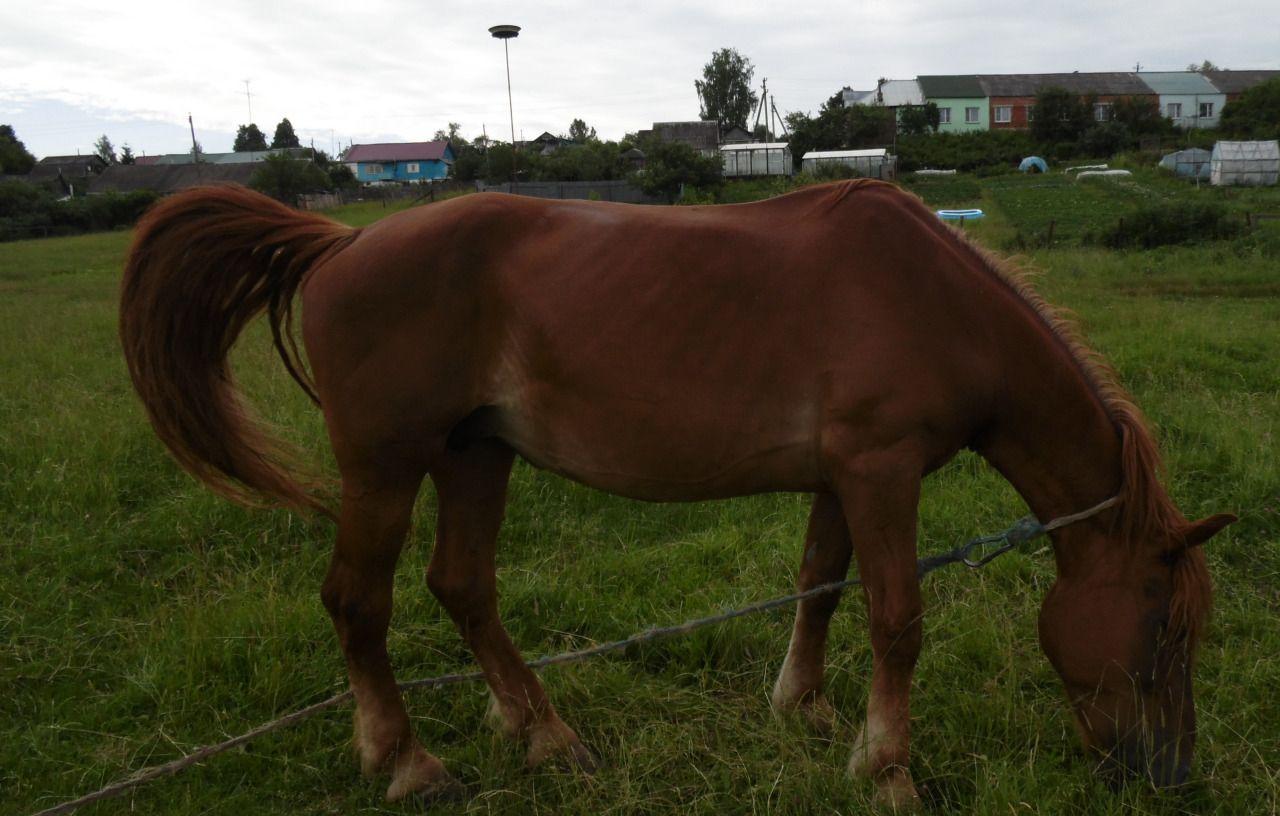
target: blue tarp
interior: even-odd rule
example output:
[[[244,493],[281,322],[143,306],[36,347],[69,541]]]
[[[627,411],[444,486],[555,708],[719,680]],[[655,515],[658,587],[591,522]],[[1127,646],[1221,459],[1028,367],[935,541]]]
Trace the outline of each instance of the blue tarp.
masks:
[[[1047,163],[1041,158],[1037,156],[1030,156],[1023,159],[1020,163],[1019,170],[1024,173],[1033,171],[1043,173],[1048,173],[1048,168]]]

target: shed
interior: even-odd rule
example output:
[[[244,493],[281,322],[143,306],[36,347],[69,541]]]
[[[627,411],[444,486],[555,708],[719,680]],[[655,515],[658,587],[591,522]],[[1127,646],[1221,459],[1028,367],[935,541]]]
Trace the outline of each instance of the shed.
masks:
[[[1159,162],[1159,166],[1167,170],[1174,172],[1176,176],[1187,178],[1198,178],[1208,180],[1210,176],[1210,169],[1211,151],[1199,148],[1190,148],[1165,155]]]
[[[720,148],[723,162],[723,176],[728,177],[771,176],[792,176],[794,169],[789,144],[784,142],[768,142],[725,145]]]
[[[1257,186],[1275,185],[1280,174],[1280,140],[1265,141],[1220,141],[1215,144],[1210,159],[1210,180],[1213,185],[1220,186],[1242,185]]]
[[[823,166],[843,166],[853,168],[859,177],[873,178],[885,180],[891,179],[895,176],[896,159],[884,148],[831,151],[809,151],[802,156],[801,168],[804,172],[813,173]]]

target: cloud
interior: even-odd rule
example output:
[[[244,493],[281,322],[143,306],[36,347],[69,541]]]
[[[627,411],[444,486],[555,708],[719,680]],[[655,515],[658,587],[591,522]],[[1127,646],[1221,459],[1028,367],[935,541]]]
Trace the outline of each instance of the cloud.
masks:
[[[215,4],[142,0],[103,7],[81,0],[53,0],[35,13],[15,2],[0,7],[0,115],[13,119],[20,135],[38,155],[87,149],[104,127],[118,144],[126,127],[152,142],[134,146],[152,152],[187,149],[186,115],[192,112],[210,150],[229,149],[234,129],[248,118],[243,79],[251,79],[253,117],[267,134],[286,115],[301,135],[327,147],[330,140],[425,139],[451,121],[461,123],[465,135],[506,135],[509,126],[502,44],[488,36],[487,27],[505,21],[523,26],[521,37],[509,43],[516,128],[525,135],[566,131],[571,118],[581,117],[610,139],[660,120],[696,118],[699,104],[692,83],[715,48],[735,47],[754,61],[757,81],[767,77],[780,110],[814,110],[841,86],[872,87],[878,77],[909,77],[928,73],[1127,70],[1138,60],[1147,68],[1178,68],[1206,58],[1231,67],[1280,68],[1274,44],[1280,16],[1274,3],[1246,0],[1217,7],[1206,25],[1202,6],[1179,0],[1150,9],[1088,0],[1071,6],[1031,6],[1019,1],[958,4],[947,0],[779,3],[721,2],[481,2],[427,5],[399,0],[363,0],[355,4],[220,0]]]

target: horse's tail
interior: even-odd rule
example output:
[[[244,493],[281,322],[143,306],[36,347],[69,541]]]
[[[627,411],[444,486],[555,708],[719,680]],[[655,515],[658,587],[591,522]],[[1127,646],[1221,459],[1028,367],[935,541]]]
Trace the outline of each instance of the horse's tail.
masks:
[[[311,268],[352,241],[356,231],[321,216],[297,211],[242,187],[218,186],[187,190],[158,202],[139,222],[123,275],[119,327],[127,367],[155,431],[180,465],[220,494],[249,505],[265,499],[332,517],[316,480],[291,476],[292,450],[270,437],[242,399],[228,368],[228,352],[245,326],[258,314],[267,311],[276,348],[290,374],[318,404],[290,330],[292,297]]]

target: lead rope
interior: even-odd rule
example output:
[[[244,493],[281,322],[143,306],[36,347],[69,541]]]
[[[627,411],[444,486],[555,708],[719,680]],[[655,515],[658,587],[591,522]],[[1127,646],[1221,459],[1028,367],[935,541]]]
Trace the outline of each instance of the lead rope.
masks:
[[[168,763],[152,766],[94,792],[38,812],[32,816],[53,816],[72,812],[87,804],[119,795],[159,778],[175,774],[208,758],[244,744],[258,737],[296,723],[349,700],[353,695],[349,689],[220,743],[201,747]],[[947,552],[918,560],[918,574],[921,578],[933,571],[954,563],[962,563],[972,569],[979,569],[1006,552],[1050,532],[1091,517],[1119,503],[1118,494],[1081,512],[1059,517],[1041,525],[1032,515],[1020,519],[1001,533],[974,538]],[[540,657],[525,664],[532,669],[580,661],[642,643],[689,632],[729,620],[774,609],[810,598],[862,584],[859,577],[820,585],[808,590],[669,626],[648,628],[627,638],[573,651]],[[483,672],[476,671],[448,674],[398,683],[400,691],[439,687],[483,679]]]

